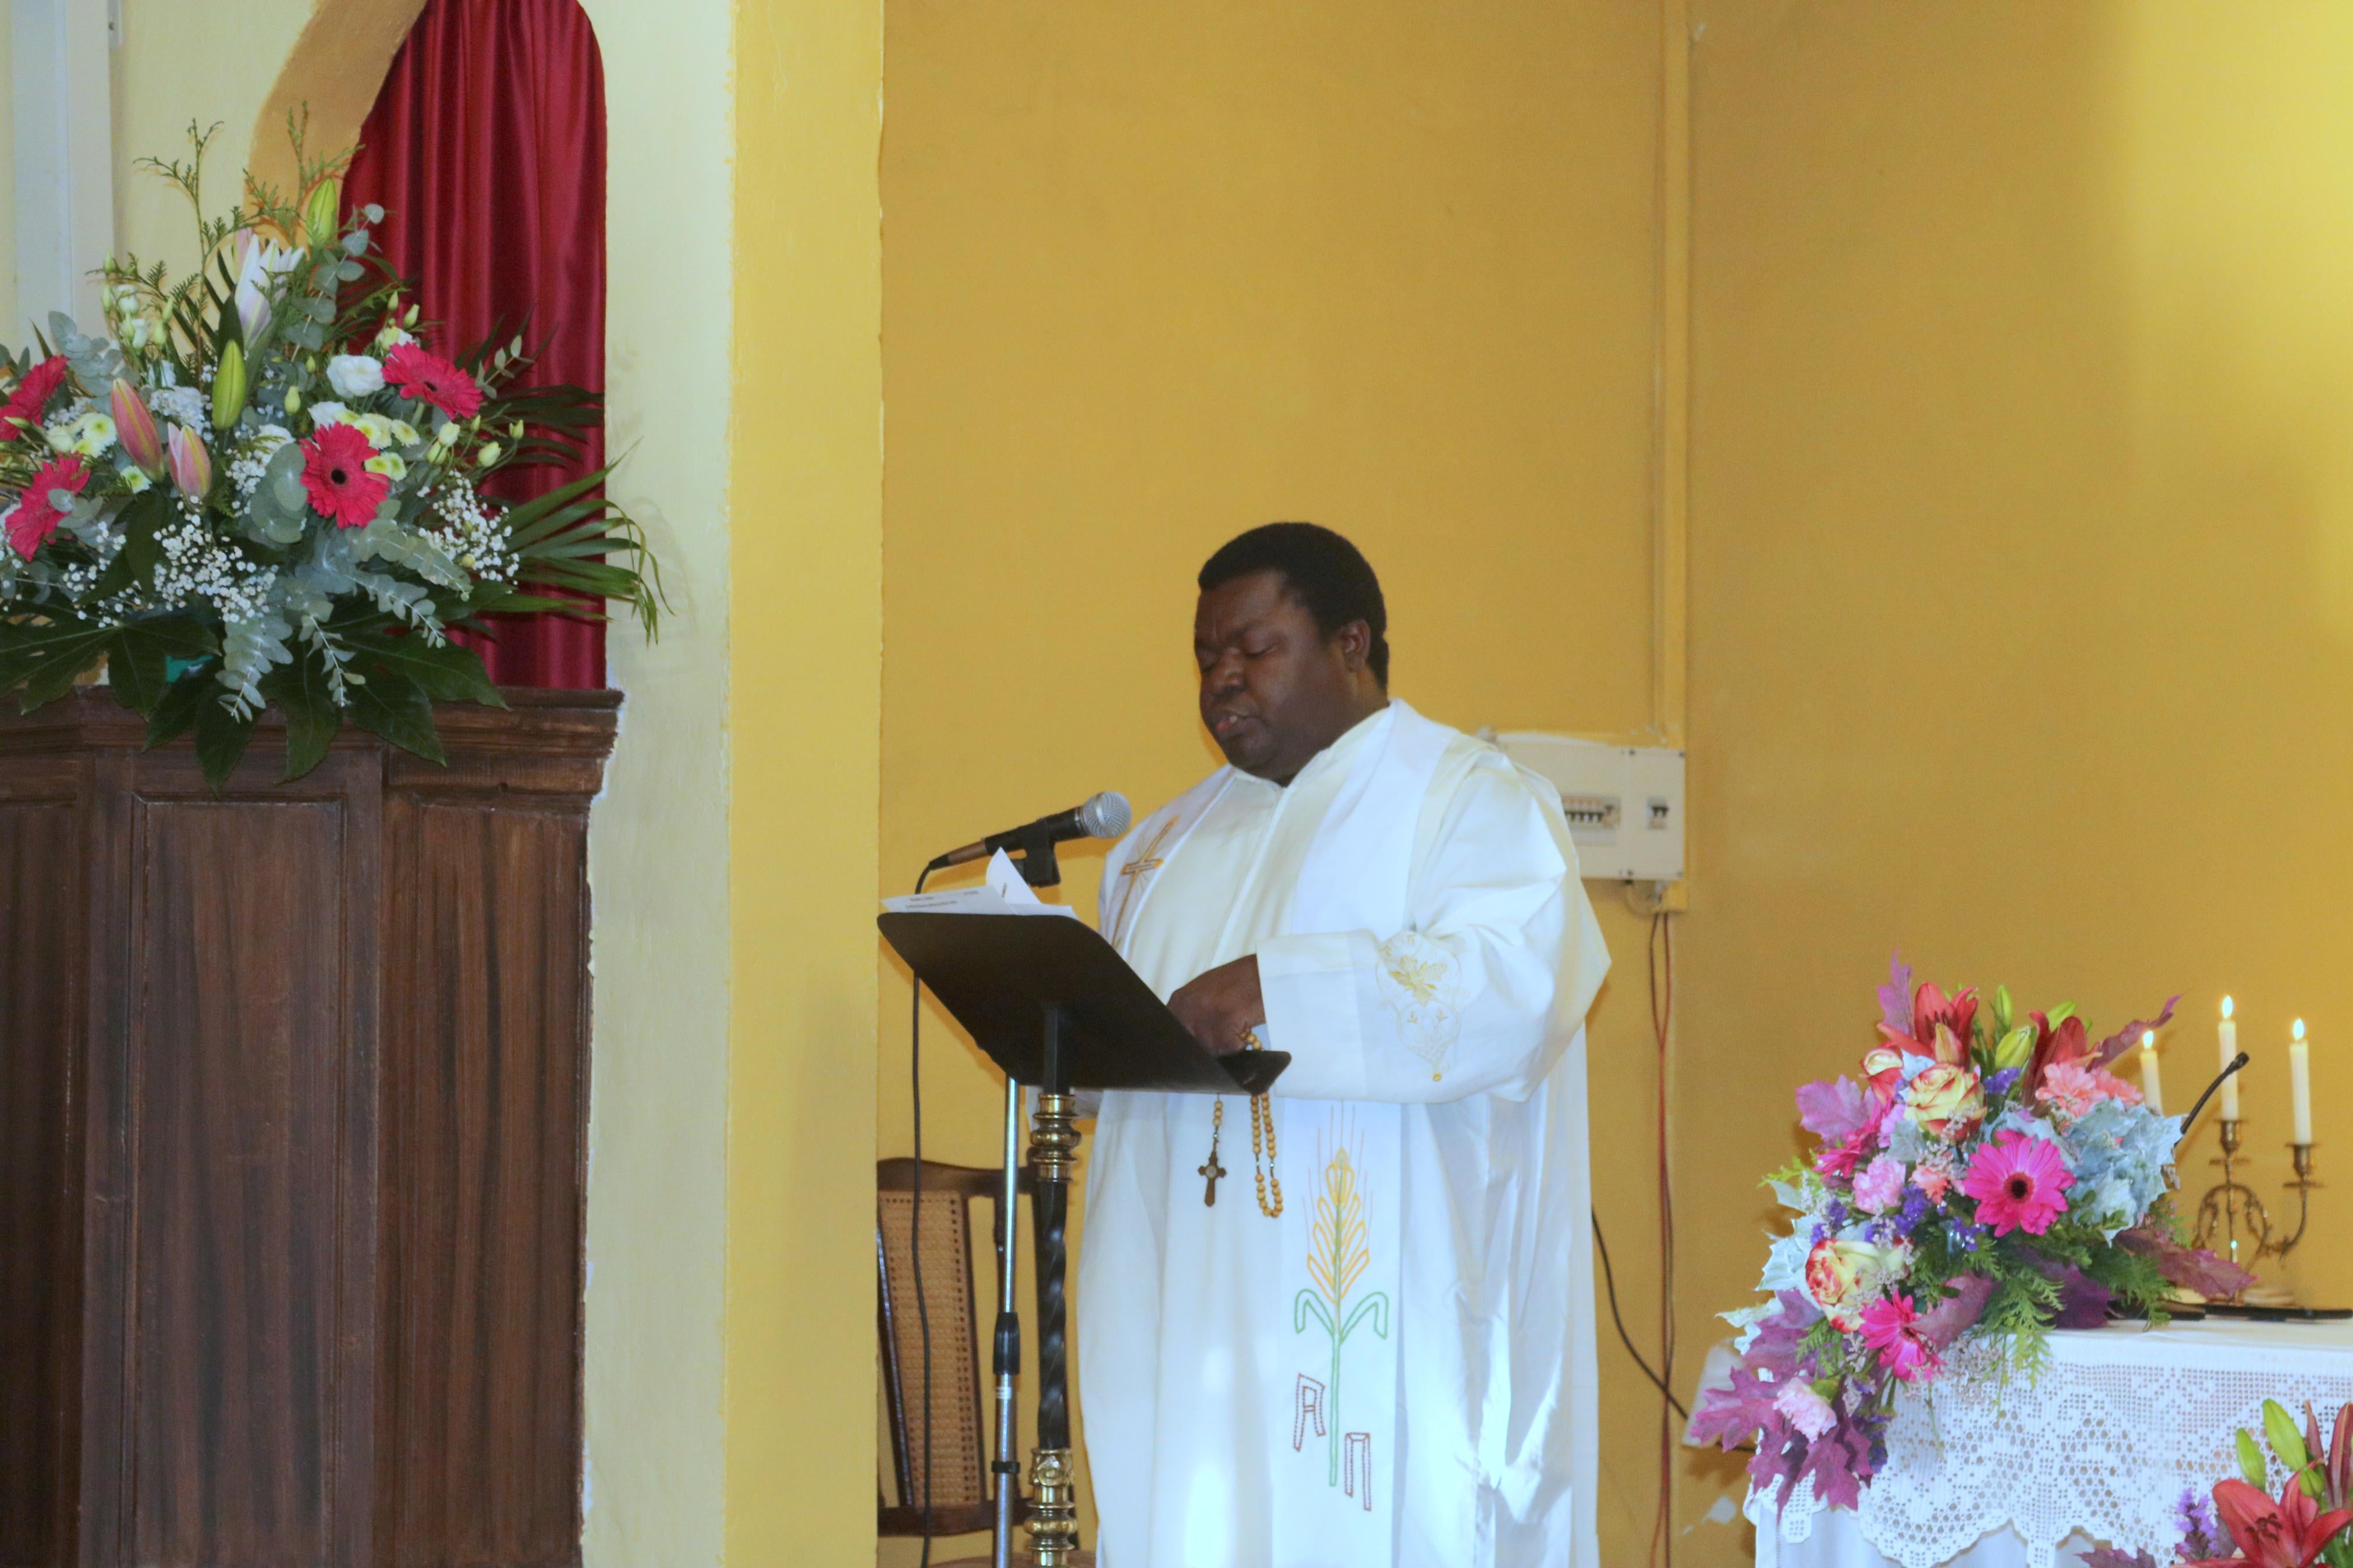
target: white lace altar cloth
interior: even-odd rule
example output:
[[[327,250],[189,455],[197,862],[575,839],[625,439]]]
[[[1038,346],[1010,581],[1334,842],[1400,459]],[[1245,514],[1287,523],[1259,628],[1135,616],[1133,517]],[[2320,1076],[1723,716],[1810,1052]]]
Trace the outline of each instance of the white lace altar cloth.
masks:
[[[2186,1488],[2209,1496],[2215,1482],[2237,1475],[2233,1434],[2242,1426],[2260,1431],[2262,1400],[2276,1397],[2300,1415],[2305,1400],[2327,1413],[2353,1399],[2353,1323],[2271,1324],[2211,1320],[2153,1329],[2126,1325],[2051,1335],[2051,1363],[2038,1378],[1994,1382],[1977,1362],[1957,1361],[1926,1394],[1902,1397],[1888,1433],[1888,1460],[1839,1531],[1851,1523],[1877,1558],[1910,1568],[1940,1568],[1997,1531],[2023,1550],[2015,1556],[1989,1541],[1990,1558],[2036,1568],[2054,1568],[2072,1536],[2170,1560],[2179,1532],[2174,1510]],[[1854,1552],[1808,1550],[1822,1505],[1808,1482],[1776,1518],[1772,1498],[1752,1491],[1744,1510],[1757,1528],[1757,1568],[1822,1560],[1852,1563]]]

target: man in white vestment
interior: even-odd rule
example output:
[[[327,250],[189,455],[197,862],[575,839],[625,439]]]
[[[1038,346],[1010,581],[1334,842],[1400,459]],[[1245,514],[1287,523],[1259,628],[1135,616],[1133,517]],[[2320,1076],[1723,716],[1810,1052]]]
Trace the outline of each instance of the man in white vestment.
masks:
[[[1312,524],[1283,522],[1243,533],[1203,567],[1195,630],[1201,716],[1229,764],[1145,819],[1108,858],[1101,904],[1103,932],[1203,1043],[1221,1054],[1262,1046],[1292,1056],[1270,1099],[1111,1092],[1103,1097],[1090,1168],[1074,1331],[1103,1568],[1595,1568],[1598,1443],[1582,1019],[1609,965],[1556,791],[1483,742],[1430,721],[1387,694],[1386,612],[1375,573],[1347,540]]]

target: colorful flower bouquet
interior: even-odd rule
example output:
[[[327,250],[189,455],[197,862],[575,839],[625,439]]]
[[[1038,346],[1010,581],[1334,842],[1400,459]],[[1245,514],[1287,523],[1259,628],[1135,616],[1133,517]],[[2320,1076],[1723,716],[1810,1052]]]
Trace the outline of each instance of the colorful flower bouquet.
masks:
[[[26,711],[63,694],[103,662],[115,700],[148,719],[150,745],[194,730],[198,758],[216,786],[239,762],[263,709],[285,710],[290,779],[317,765],[344,720],[438,761],[431,703],[439,699],[501,704],[479,658],[446,635],[491,613],[552,612],[596,618],[605,599],[625,601],[651,636],[660,598],[641,530],[600,492],[607,468],[513,506],[486,497],[483,483],[510,468],[574,462],[598,401],[583,388],[513,386],[530,359],[522,337],[446,359],[420,339],[417,308],[401,309],[401,282],[369,249],[380,207],[341,213],[341,176],[349,158],[307,159],[294,132],[301,188],[290,197],[248,176],[243,202],[226,218],[202,219],[202,135],[191,164],[146,163],[182,188],[199,213],[199,269],[174,285],[163,267],[110,260],[103,272],[106,337],[86,336],[60,314],[33,353],[0,355],[0,692],[15,692]]]
[[[2167,1170],[2182,1121],[2155,1113],[2109,1067],[2143,1031],[2167,1022],[2173,1005],[2095,1045],[2071,1005],[2017,1016],[2005,988],[1987,997],[1920,984],[1899,960],[1882,992],[1881,1044],[1863,1058],[1860,1076],[1809,1084],[1796,1095],[1802,1125],[1819,1140],[1812,1155],[1775,1174],[1767,1184],[1797,1219],[1772,1248],[1760,1284],[1769,1301],[1725,1315],[1741,1330],[1731,1388],[1708,1391],[1693,1415],[1693,1435],[1731,1447],[1754,1440],[1751,1479],[1784,1500],[1806,1479],[1824,1503],[1852,1508],[1884,1458],[1883,1436],[1897,1390],[1932,1383],[1963,1336],[1986,1344],[1999,1370],[2038,1364],[2051,1327],[2097,1325],[2114,1310],[2160,1320],[2177,1285],[2221,1294],[2245,1282],[2240,1270],[2183,1245],[2167,1199]]]
[[[2183,1533],[2171,1560],[2178,1568],[2353,1568],[2353,1403],[2337,1412],[2332,1436],[2325,1440],[2316,1415],[2307,1403],[2301,1432],[2284,1406],[2267,1399],[2262,1410],[2268,1445],[2284,1474],[2275,1498],[2269,1489],[2271,1464],[2251,1433],[2242,1428],[2235,1442],[2242,1476],[2215,1485],[2211,1506],[2193,1490],[2184,1493],[2177,1510]],[[2154,1554],[2099,1547],[2084,1557],[2084,1568],[2163,1568]]]

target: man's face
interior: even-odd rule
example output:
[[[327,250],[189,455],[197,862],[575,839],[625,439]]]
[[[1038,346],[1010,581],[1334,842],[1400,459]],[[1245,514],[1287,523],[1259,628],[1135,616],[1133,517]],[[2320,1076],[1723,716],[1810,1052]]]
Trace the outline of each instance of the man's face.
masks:
[[[1326,639],[1310,612],[1289,593],[1281,573],[1270,570],[1248,574],[1201,594],[1197,610],[1194,647],[1200,674],[1199,700],[1202,720],[1230,764],[1256,776],[1285,784],[1315,755],[1382,702],[1365,660],[1370,636],[1363,622],[1352,623]]]

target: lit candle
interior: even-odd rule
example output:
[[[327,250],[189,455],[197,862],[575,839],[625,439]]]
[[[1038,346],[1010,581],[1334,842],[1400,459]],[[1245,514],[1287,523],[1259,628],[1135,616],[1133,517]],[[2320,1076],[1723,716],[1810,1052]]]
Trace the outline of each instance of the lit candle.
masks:
[[[2309,1146],[2313,1142],[2309,1072],[2309,1048],[2303,1019],[2294,1021],[2289,1051],[2289,1072],[2292,1100],[2293,1143]]]
[[[2151,1111],[2163,1115],[2163,1101],[2160,1066],[2156,1048],[2156,1037],[2153,1030],[2147,1030],[2142,1037],[2139,1066],[2141,1087],[2145,1103]]]
[[[2226,1073],[2238,1054],[2237,1035],[2232,999],[2227,995],[2221,1001],[2221,1018],[2218,1029],[2221,1068]],[[2220,1094],[2220,1118],[2234,1121],[2241,1119],[2237,1076],[2232,1075],[2222,1079]]]

